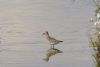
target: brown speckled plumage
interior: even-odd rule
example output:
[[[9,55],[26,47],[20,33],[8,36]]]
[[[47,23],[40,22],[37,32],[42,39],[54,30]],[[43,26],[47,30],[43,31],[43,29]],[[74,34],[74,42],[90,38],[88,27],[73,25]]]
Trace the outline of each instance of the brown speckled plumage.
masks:
[[[48,40],[49,44],[53,46],[54,49],[54,45],[61,43],[59,42],[64,42],[59,40],[58,40],[54,38],[49,35],[48,31],[44,32],[43,35],[45,35],[47,40]]]

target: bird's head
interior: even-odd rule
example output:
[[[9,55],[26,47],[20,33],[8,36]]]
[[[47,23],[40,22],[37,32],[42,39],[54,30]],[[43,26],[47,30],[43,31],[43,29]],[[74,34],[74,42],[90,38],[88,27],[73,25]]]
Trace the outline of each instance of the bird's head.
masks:
[[[41,35],[48,35],[49,34],[48,31],[46,31]]]

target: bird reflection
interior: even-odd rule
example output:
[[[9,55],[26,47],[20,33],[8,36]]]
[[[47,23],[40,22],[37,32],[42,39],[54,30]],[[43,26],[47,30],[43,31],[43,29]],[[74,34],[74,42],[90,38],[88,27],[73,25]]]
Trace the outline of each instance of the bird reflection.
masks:
[[[53,57],[51,56],[55,55],[59,53],[62,53],[62,51],[58,49],[54,48],[51,48],[47,50],[44,60],[47,61],[49,61],[50,57]]]

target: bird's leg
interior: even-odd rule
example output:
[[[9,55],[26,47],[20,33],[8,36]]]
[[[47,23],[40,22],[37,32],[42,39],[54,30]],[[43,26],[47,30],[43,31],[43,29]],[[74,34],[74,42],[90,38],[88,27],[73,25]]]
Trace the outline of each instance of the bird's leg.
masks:
[[[54,44],[51,44],[51,48],[55,49],[54,48]]]
[[[54,48],[54,43],[53,45],[53,50]]]
[[[52,45],[51,43],[51,47],[52,49]]]

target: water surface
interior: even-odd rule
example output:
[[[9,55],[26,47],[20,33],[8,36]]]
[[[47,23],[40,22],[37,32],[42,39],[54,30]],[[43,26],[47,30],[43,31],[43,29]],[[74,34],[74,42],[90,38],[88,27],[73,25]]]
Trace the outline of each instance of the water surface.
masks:
[[[91,27],[92,23],[89,23],[89,20],[92,15],[93,15],[94,5],[92,1],[93,0],[75,0],[77,1],[71,0],[0,0],[0,37],[1,41],[0,48],[0,67],[95,67],[92,59],[91,52],[89,49],[88,44],[87,32]],[[62,51],[63,51],[63,53],[55,55],[50,58],[49,62],[45,62],[43,59],[45,54],[48,49],[50,49],[50,46],[42,35],[42,33],[45,31],[49,31],[52,36],[56,37],[56,38],[65,41],[61,44],[54,46],[58,49]]]

